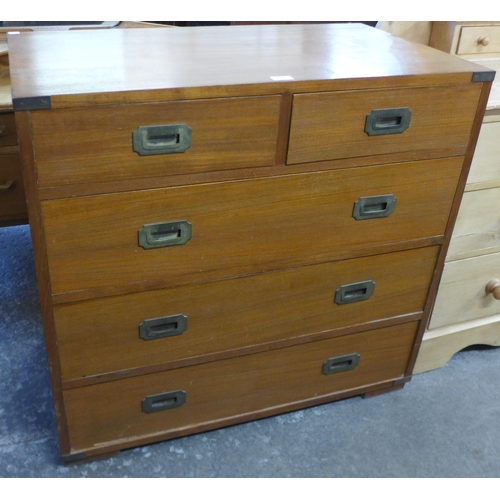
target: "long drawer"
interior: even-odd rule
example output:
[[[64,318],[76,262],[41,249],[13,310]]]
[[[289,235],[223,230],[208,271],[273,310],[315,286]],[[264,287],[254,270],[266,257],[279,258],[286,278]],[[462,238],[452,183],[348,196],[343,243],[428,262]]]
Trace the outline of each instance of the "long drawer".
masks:
[[[431,329],[493,315],[500,314],[500,300],[496,300],[492,294],[486,292],[486,285],[493,279],[500,280],[500,252],[486,255],[449,262],[445,265],[432,316],[429,327]]]
[[[320,172],[279,177],[77,198],[45,201],[42,205],[52,290],[54,294],[134,283],[139,287],[162,287],[286,268],[297,265],[325,261],[368,247],[441,235],[445,230],[463,158],[448,159]]]
[[[130,179],[219,170],[272,165],[275,161],[280,99],[279,95],[260,97],[200,100],[80,109],[76,114],[74,110],[40,111],[32,114],[33,140],[37,144],[36,163],[39,187]]]
[[[411,323],[393,327],[225,360],[68,390],[63,393],[72,452],[106,445],[121,444],[150,436],[156,440],[178,434],[193,432],[205,424],[214,427],[258,417],[260,412],[283,412],[289,404],[302,405],[313,404],[321,397],[385,381],[395,380],[404,374],[415,336],[417,323]]]
[[[55,307],[54,312],[63,381],[145,366],[150,366],[238,348],[294,338],[368,322],[422,311],[437,257],[438,246],[317,265],[248,277],[80,302]]]
[[[306,94],[294,95],[289,147],[287,164],[327,160],[439,148],[462,148],[464,153],[468,142],[481,88],[469,85],[452,85],[446,86]]]

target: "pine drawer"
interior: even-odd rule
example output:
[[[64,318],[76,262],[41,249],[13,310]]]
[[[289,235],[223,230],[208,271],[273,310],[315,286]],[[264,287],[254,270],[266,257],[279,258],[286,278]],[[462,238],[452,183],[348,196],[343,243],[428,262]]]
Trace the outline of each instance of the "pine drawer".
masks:
[[[431,329],[494,315],[500,313],[500,300],[496,300],[491,293],[487,293],[486,286],[491,279],[500,279],[500,252],[476,257],[449,262],[445,265],[429,327]]]
[[[467,27],[462,27],[461,30],[456,53],[459,55],[491,54],[500,52],[500,26],[471,26]]]

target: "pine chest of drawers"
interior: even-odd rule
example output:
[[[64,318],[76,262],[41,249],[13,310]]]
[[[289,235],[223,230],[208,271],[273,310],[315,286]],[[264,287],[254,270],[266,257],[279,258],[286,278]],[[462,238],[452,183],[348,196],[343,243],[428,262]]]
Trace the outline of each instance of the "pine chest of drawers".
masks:
[[[402,387],[409,378],[433,300],[493,76],[492,71],[423,46],[414,45],[360,24],[199,28],[26,34],[9,36],[13,96],[28,202],[62,455],[66,461],[86,459],[139,445],[254,419],[359,394],[373,394]]]

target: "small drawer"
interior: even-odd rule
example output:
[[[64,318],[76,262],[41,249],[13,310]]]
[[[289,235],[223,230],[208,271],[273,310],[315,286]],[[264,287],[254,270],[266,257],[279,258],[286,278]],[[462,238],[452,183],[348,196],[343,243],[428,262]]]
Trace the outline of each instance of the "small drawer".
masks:
[[[500,207],[500,187],[475,191],[471,191],[464,193],[455,225],[447,256],[447,260],[452,260],[457,258],[470,257],[475,254],[482,253],[486,250],[490,253],[494,251],[500,251],[500,228],[498,222],[498,218],[497,207]]]
[[[460,39],[457,46],[457,55],[491,54],[500,52],[500,25],[498,26],[488,26],[466,27],[462,27],[460,34]]]
[[[438,246],[317,265],[229,280],[119,296],[54,307],[54,312],[63,381],[173,361],[254,345],[300,337],[306,335],[422,311],[434,269]]]
[[[90,108],[82,108],[76,114],[73,109],[41,111],[32,114],[33,140],[37,145],[36,161],[39,186],[44,187],[93,182],[100,182],[204,172],[219,170],[273,165],[275,160],[280,100],[279,96],[182,101],[137,105]]]
[[[14,113],[10,112],[11,113],[0,113],[0,147],[5,146],[14,146],[18,144]]]
[[[493,121],[483,122],[479,136],[473,159],[467,182],[469,184],[473,184],[485,182],[500,181],[500,115],[497,121]]]
[[[496,279],[500,280],[500,253],[495,253],[451,262],[448,262],[445,266],[431,319],[429,325],[430,329],[456,324],[466,321],[482,318],[500,313],[500,300],[495,299],[493,294],[486,291],[486,287],[490,280]]]
[[[18,153],[8,154],[2,154],[0,150],[0,224],[5,223],[12,222],[19,219],[27,219],[27,209],[22,175],[19,155]]]
[[[164,439],[205,429],[253,419],[286,410],[287,406],[302,407],[325,401],[330,396],[355,388],[397,379],[404,375],[416,333],[417,323],[409,323],[388,328],[245,356],[68,390],[63,394],[72,451],[89,450],[119,442],[122,447],[141,438]]]
[[[431,87],[396,88],[392,89],[304,94],[294,95],[289,147],[287,160],[288,164],[426,150],[457,148],[465,154],[481,90],[481,85],[463,84]]]
[[[409,163],[346,169],[250,180],[208,184],[68,199],[43,201],[42,205],[52,290],[55,295],[96,288],[128,285],[129,292],[244,275],[327,261],[354,251],[385,244],[443,235],[448,221],[448,214],[454,197],[463,159],[460,157]],[[117,293],[112,289],[104,294]]]

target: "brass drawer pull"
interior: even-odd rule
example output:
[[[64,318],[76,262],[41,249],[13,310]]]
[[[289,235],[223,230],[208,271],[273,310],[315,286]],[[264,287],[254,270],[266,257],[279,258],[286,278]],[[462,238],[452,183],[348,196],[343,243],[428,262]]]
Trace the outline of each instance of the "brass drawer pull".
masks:
[[[362,197],[358,200],[355,203],[352,216],[357,220],[361,220],[387,217],[394,212],[397,199],[391,194],[376,196]]]
[[[160,394],[148,396],[141,402],[142,411],[146,413],[152,413],[165,410],[172,409],[182,406],[186,400],[186,393],[182,390],[178,390]]]
[[[177,221],[175,222],[169,222],[144,225],[138,232],[139,246],[145,249],[152,249],[180,245],[182,245],[188,242],[192,236],[192,225],[187,221]]]
[[[412,113],[407,107],[397,108],[379,109],[371,111],[366,117],[365,132],[371,136],[376,135],[399,134],[405,131],[410,125]]]
[[[139,335],[142,340],[151,340],[180,335],[187,330],[187,316],[181,314],[146,320],[139,325]]]
[[[5,184],[0,184],[0,191],[6,191],[10,189],[14,184],[14,180],[9,180],[4,183]]]
[[[330,358],[323,363],[322,374],[329,375],[342,372],[351,370],[355,368],[359,363],[360,355],[356,353]]]
[[[375,283],[371,279],[366,281],[360,282],[341,286],[335,293],[335,304],[341,305],[348,304],[365,300],[369,299],[373,295],[375,288]]]
[[[190,127],[185,124],[166,124],[168,125],[141,126],[133,132],[133,150],[142,156],[147,155],[182,153],[186,151],[191,145],[192,132]]]

